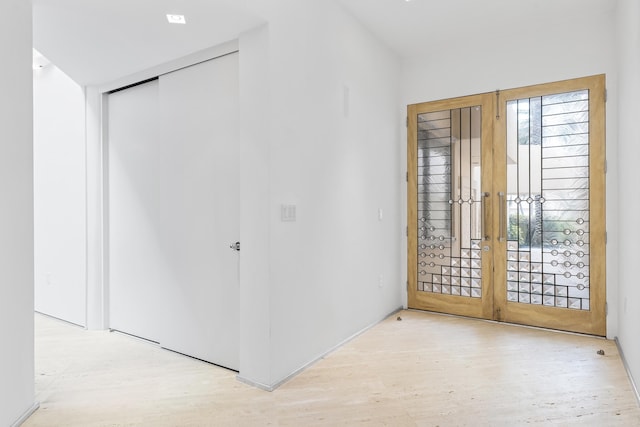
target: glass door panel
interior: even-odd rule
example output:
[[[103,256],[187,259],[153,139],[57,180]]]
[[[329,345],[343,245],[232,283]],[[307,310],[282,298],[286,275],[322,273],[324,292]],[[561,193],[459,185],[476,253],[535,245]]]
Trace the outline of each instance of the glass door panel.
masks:
[[[507,222],[507,301],[584,310],[589,310],[589,174],[582,171],[588,169],[589,151],[588,128],[588,90],[507,101]]]

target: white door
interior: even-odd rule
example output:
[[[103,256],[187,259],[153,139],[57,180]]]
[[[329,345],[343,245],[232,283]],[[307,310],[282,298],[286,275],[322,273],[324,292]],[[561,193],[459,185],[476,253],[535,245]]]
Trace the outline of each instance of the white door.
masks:
[[[230,244],[239,238],[239,216],[238,77],[238,55],[234,54],[184,69],[160,77],[160,102],[165,133],[173,158],[172,185],[166,189],[176,205],[171,211],[171,230],[175,243],[173,255],[175,262],[176,285],[170,287],[160,342],[164,347],[227,367],[238,370],[239,308],[238,252],[230,248]]]
[[[160,292],[169,282],[170,263],[163,262],[167,248],[160,230],[165,227],[158,213],[165,210],[162,183],[157,181],[155,169],[162,164],[161,152],[158,148],[161,134],[158,128],[158,80],[109,94],[108,141],[108,214],[107,225],[108,247],[107,268],[109,288],[109,328],[114,329],[157,342],[160,326],[157,321],[160,316],[157,312],[160,299]]]
[[[239,253],[229,247],[239,237],[238,134],[238,54],[233,54],[161,76],[158,81],[155,129],[150,129],[137,151],[128,155],[131,171],[113,167],[114,159],[121,163],[119,149],[132,150],[110,137],[110,262],[111,324],[114,328],[150,339],[169,349],[233,369],[238,369],[239,309],[238,269]],[[147,318],[136,323],[151,323],[147,336],[128,330],[128,324],[121,324],[121,320]],[[125,203],[117,203],[123,195],[129,194]],[[125,178],[113,176],[114,172],[124,174]],[[137,112],[128,119],[135,123]],[[118,125],[111,120],[110,129]],[[132,248],[142,252],[132,254]]]

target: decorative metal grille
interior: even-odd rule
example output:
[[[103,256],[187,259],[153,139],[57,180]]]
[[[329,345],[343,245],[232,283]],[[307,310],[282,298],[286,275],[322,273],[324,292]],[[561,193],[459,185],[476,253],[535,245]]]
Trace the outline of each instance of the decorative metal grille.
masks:
[[[507,102],[507,192],[506,196],[507,276],[507,300],[511,302],[589,310],[589,92],[585,90],[517,100]]]
[[[477,298],[482,297],[481,256],[481,218],[482,210],[481,175],[481,107],[470,107],[422,114],[418,115],[418,166],[417,170],[418,194],[418,221],[416,225],[418,234],[418,291]]]

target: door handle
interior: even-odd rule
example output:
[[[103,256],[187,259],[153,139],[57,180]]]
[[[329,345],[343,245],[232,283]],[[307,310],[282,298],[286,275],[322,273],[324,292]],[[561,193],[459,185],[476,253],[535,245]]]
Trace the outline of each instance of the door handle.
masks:
[[[451,185],[451,198],[449,201],[451,208],[451,219],[450,223],[451,225],[450,229],[451,239],[452,245],[456,240],[456,233],[457,235],[456,222],[455,197],[455,189],[456,189],[455,185]],[[454,180],[453,176],[451,180]]]
[[[506,207],[505,192],[498,192],[499,200],[499,241],[505,241],[505,234],[506,224],[505,226],[506,218]]]
[[[490,240],[490,237],[487,231],[486,224],[486,210],[487,212],[486,205],[487,201],[486,200],[490,196],[490,192],[485,192],[482,194],[483,198],[481,205],[481,232],[484,236],[484,240],[486,241]]]
[[[240,251],[240,242],[234,242],[236,243],[231,243],[229,247],[233,250],[238,251]]]

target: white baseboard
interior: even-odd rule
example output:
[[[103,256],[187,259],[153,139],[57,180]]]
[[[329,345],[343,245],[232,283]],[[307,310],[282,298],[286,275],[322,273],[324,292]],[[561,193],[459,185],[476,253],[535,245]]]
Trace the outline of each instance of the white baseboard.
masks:
[[[630,382],[639,406],[640,406],[640,395],[632,374],[629,367],[622,348],[617,335],[614,339],[616,344],[622,361]]]
[[[394,314],[402,310],[403,308],[399,307],[375,322],[369,325],[352,335],[337,344],[328,350],[292,372],[281,380],[271,385],[267,385],[253,381],[241,376],[241,373],[235,377],[239,381],[257,388],[270,392],[275,390],[317,362],[367,331]]]
[[[242,377],[239,373],[236,377],[237,380],[241,382],[256,388],[269,392],[273,391],[276,389],[274,387],[261,383],[253,381],[244,377]]]
[[[39,407],[40,406],[39,402],[34,402],[34,404],[19,418],[12,424],[11,423],[11,427],[18,427],[24,423]]]

